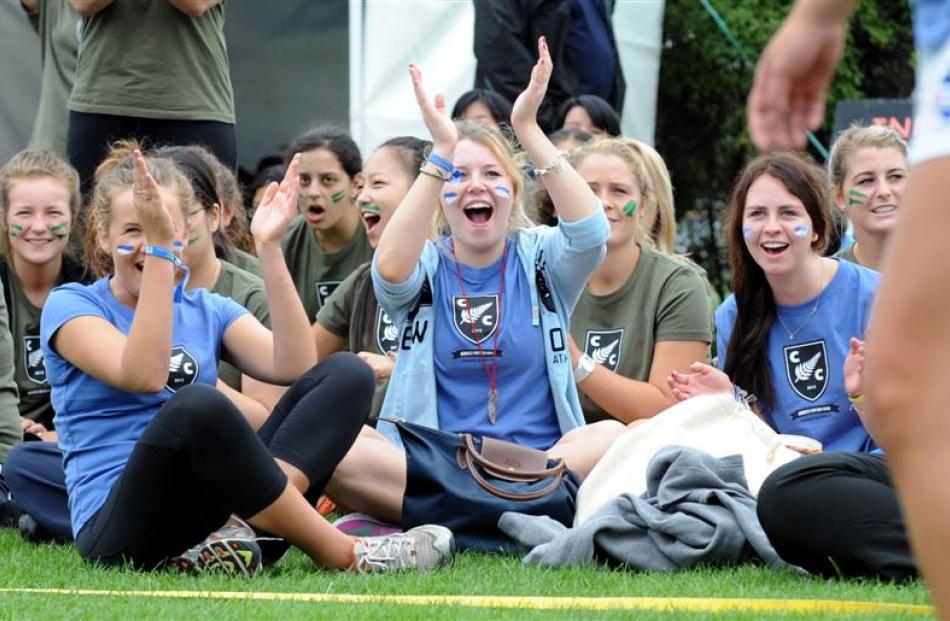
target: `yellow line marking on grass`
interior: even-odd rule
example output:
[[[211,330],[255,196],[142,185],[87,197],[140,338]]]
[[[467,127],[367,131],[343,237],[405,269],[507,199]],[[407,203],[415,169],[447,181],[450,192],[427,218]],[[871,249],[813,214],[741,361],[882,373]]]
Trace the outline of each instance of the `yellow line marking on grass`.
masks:
[[[277,601],[340,604],[392,604],[414,606],[454,606],[486,608],[550,610],[643,610],[667,612],[701,612],[705,613],[738,612],[821,614],[850,614],[901,613],[919,615],[934,615],[933,606],[879,602],[861,602],[840,600],[654,597],[551,597],[527,596],[394,595],[271,592],[104,590],[40,588],[0,588],[0,594],[70,595],[77,596],[114,596],[180,599],[203,599]]]

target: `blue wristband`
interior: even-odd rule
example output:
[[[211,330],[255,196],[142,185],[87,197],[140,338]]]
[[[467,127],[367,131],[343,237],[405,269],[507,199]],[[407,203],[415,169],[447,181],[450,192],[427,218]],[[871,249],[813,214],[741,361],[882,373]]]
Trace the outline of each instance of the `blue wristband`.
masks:
[[[433,153],[429,153],[427,160],[438,167],[444,170],[451,175],[455,170],[453,163]]]
[[[173,263],[177,267],[182,267],[183,263],[179,257],[170,250],[161,246],[147,245],[145,249],[145,254],[148,255],[164,259]]]

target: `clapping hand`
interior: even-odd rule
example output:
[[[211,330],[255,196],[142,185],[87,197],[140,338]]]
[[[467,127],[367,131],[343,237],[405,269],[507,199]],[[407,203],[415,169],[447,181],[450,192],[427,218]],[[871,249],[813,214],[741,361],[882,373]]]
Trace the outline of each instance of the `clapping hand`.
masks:
[[[514,103],[512,110],[511,119],[513,126],[532,124],[537,124],[537,115],[546,93],[553,69],[553,64],[545,37],[538,38],[538,60],[533,68],[528,86],[518,97]]]
[[[675,397],[681,401],[696,396],[723,393],[730,393],[734,391],[733,384],[725,373],[714,367],[700,362],[695,362],[690,367],[690,373],[683,373],[673,370],[667,381]]]
[[[280,184],[272,181],[267,187],[251,222],[251,232],[256,242],[264,244],[279,242],[289,224],[298,214],[297,205],[297,196],[299,188],[299,180],[298,173],[300,158],[300,153],[294,155]]]
[[[458,133],[454,123],[448,114],[444,97],[440,93],[435,96],[434,102],[429,100],[424,88],[420,69],[415,64],[410,64],[409,70],[416,100],[421,112],[423,120],[431,135],[434,149],[442,151],[445,156],[452,153],[458,140]]]
[[[851,337],[850,342],[850,347],[843,366],[843,372],[845,388],[847,395],[852,398],[860,397],[864,393],[863,379],[865,364],[865,342],[859,339]]]

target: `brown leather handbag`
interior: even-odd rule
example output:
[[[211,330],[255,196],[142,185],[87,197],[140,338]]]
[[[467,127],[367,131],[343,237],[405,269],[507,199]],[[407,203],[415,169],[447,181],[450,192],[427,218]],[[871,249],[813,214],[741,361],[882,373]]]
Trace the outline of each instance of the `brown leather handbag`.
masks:
[[[572,524],[579,479],[562,460],[552,460],[542,451],[487,437],[450,433],[406,422],[392,420],[398,429],[406,451],[407,481],[403,504],[403,525],[406,529],[426,523],[441,524],[453,530],[458,548],[495,552],[516,551],[518,545],[497,529],[497,521],[504,512],[511,511],[532,515],[545,515],[567,526]]]

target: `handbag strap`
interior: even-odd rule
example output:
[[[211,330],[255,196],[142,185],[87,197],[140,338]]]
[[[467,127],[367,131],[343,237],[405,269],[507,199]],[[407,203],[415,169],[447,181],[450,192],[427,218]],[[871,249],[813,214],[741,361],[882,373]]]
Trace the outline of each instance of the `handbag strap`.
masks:
[[[458,451],[459,465],[466,469],[478,485],[490,493],[501,498],[518,501],[526,501],[541,498],[557,490],[567,470],[566,464],[562,458],[557,460],[556,466],[539,471],[514,471],[509,468],[501,467],[483,458],[475,448],[471,434],[461,434],[464,444]],[[529,482],[552,477],[552,481],[542,488],[528,492],[511,492],[497,487],[493,485],[483,477],[476,464],[481,466],[492,475],[506,480],[520,482]]]

